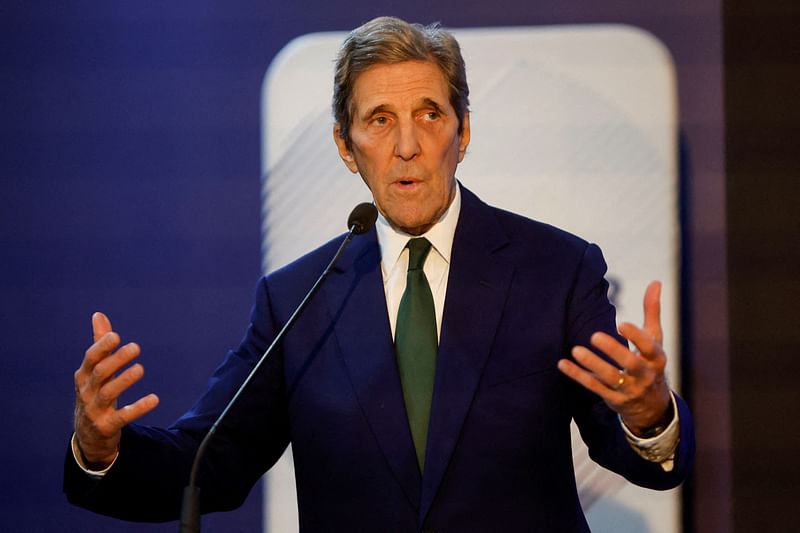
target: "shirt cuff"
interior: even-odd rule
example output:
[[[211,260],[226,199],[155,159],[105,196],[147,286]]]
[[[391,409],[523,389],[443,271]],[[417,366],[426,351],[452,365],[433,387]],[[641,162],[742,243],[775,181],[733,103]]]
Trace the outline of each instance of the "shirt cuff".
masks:
[[[71,440],[71,448],[73,457],[79,467],[87,474],[95,479],[99,479],[105,476],[105,475],[113,466],[117,459],[119,452],[117,453],[109,466],[101,470],[91,470],[86,464],[82,453],[77,443],[76,435],[73,433]]]
[[[670,392],[671,400],[674,414],[672,420],[662,433],[651,438],[640,438],[634,435],[626,426],[618,415],[619,421],[625,434],[627,440],[637,454],[649,461],[659,463],[664,471],[668,472],[672,471],[674,464],[674,455],[679,443],[680,431],[678,409],[674,395]]]

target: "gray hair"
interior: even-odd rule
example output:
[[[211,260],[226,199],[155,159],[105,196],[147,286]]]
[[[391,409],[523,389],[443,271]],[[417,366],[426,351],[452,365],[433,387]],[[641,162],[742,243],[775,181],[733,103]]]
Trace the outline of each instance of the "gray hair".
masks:
[[[377,64],[391,64],[414,60],[434,62],[441,69],[449,88],[449,100],[458,117],[460,134],[463,129],[463,121],[469,105],[469,90],[466,78],[465,66],[457,40],[437,23],[426,26],[419,24],[411,24],[395,17],[378,17],[353,30],[344,41],[337,55],[334,80],[333,103],[334,120],[340,125],[340,136],[344,139],[347,149],[351,149],[351,141],[349,132],[352,121],[352,95],[357,76]]]

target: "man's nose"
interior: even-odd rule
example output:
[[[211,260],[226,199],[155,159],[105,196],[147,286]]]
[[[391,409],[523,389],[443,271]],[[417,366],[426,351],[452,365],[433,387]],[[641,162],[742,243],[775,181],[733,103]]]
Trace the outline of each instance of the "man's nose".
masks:
[[[397,131],[397,138],[395,148],[395,155],[406,161],[411,160],[419,154],[420,148],[417,128],[416,124],[412,123],[398,125]]]

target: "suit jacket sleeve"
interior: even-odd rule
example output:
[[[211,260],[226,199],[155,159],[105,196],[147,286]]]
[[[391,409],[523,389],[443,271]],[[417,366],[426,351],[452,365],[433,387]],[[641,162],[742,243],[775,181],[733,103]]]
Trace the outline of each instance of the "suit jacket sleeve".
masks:
[[[253,367],[276,333],[264,278],[258,285],[249,328],[238,350],[230,352],[211,378],[205,393],[189,412],[167,429],[130,424],[124,428],[117,462],[103,478],[97,479],[84,473],[75,462],[70,449],[65,457],[64,490],[70,502],[98,513],[134,521],[165,521],[179,518],[183,488],[187,485],[193,458],[201,440]],[[241,505],[255,482],[280,456],[288,444],[288,424],[286,415],[281,353],[277,352],[269,359],[226,417],[207,450],[198,473],[198,485],[201,489],[201,512],[233,509]]]
[[[673,488],[683,481],[687,475],[694,455],[694,434],[692,417],[685,402],[676,395],[680,428],[680,439],[673,470],[666,473],[658,463],[645,460],[635,453],[626,439],[617,415],[596,395],[574,383],[573,400],[573,416],[593,460],[638,485],[661,490]],[[599,248],[590,244],[586,249],[582,263],[577,273],[572,294],[569,302],[567,324],[570,337],[566,349],[576,344],[589,346],[588,339],[596,331],[604,331],[617,337],[625,346],[628,342],[616,332],[613,308],[606,297],[608,285],[604,278],[606,266]]]

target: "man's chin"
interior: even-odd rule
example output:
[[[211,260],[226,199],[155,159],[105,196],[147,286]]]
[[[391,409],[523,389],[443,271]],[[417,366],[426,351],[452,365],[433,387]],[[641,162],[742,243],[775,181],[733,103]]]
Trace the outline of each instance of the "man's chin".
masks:
[[[443,213],[436,213],[434,209],[423,210],[419,209],[397,209],[398,205],[394,205],[391,213],[387,214],[381,209],[379,209],[393,229],[412,235],[419,235],[426,232],[436,223]]]
[[[393,223],[390,219],[389,223],[394,229],[415,236],[423,234],[431,228],[435,223],[428,220],[429,221],[416,221],[412,220],[408,221],[402,221],[399,223]]]

